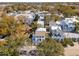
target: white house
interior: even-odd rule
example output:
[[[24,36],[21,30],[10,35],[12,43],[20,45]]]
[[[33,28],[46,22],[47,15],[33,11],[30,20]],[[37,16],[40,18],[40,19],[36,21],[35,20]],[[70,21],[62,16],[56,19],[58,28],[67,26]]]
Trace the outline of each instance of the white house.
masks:
[[[68,32],[72,32],[75,31],[75,21],[74,20],[76,19],[72,18],[64,18],[66,19],[62,19],[61,21],[56,21],[56,24],[60,26],[61,26],[62,31]]]
[[[34,35],[33,34],[32,40],[35,45],[37,45],[43,41],[44,39],[45,41],[46,36],[45,38],[46,34],[46,28],[37,28]]]
[[[64,39],[63,32],[60,26],[56,25],[52,25],[51,28],[50,32],[51,36],[53,39],[62,40]]]
[[[57,25],[56,22],[52,21],[49,22],[50,32],[50,36],[54,39],[59,40],[63,40],[64,39],[63,32],[61,28],[61,26]]]

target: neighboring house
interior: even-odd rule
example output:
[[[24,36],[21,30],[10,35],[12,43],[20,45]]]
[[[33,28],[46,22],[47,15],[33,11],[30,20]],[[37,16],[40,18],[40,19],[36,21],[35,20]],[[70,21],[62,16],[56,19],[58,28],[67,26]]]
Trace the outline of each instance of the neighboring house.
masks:
[[[75,31],[75,24],[73,20],[73,18],[66,18],[58,22],[55,22],[60,26],[61,26],[62,31],[67,32],[71,32]]]
[[[44,28],[44,21],[37,21],[37,27],[41,27]]]
[[[60,41],[64,39],[63,32],[61,29],[61,27],[57,25],[52,25],[50,29],[50,33],[51,35],[50,36],[54,39],[60,40]]]
[[[33,34],[32,40],[35,45],[37,45],[43,41],[44,39],[45,41],[46,32],[46,28],[37,28],[34,35]]]
[[[14,17],[16,20],[20,20],[22,18],[24,22],[29,25],[31,25],[31,24],[35,18],[37,16],[32,12],[27,12],[23,14],[19,14]],[[21,18],[17,18],[20,16]],[[22,16],[23,17],[21,17],[21,16]]]
[[[64,39],[63,32],[61,28],[61,26],[57,25],[54,21],[50,21],[49,24],[50,29],[49,32],[50,30],[50,35],[53,39],[62,40]]]
[[[25,23],[29,24],[30,26],[34,20],[36,16],[35,13],[31,12],[27,12],[29,13],[26,13],[26,18]]]
[[[79,34],[74,33],[74,34],[71,33],[70,35],[70,32],[74,32],[75,30],[75,24],[76,20],[75,22],[76,18],[72,17],[73,18],[67,18],[63,19],[60,21],[55,21],[57,22],[51,21],[49,23],[50,30],[51,36],[52,38],[57,39],[72,38],[76,38],[78,39],[79,38],[78,34],[79,36]],[[69,32],[69,34],[66,33]],[[68,37],[68,35],[69,35],[69,36]],[[74,37],[74,36],[75,36],[76,37]]]

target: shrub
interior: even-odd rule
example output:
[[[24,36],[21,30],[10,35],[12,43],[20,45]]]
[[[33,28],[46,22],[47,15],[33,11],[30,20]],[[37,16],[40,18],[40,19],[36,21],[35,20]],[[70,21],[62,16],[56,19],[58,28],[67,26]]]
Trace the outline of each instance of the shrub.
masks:
[[[72,39],[67,38],[69,39],[65,38],[63,42],[61,42],[64,47],[67,47],[67,45],[74,46],[74,44],[72,40]]]
[[[54,56],[63,55],[64,53],[63,54],[64,50],[64,49],[62,45],[60,44],[62,43],[59,43],[52,39],[49,38],[45,40],[37,46],[38,51],[39,55],[40,55],[44,56],[42,55],[47,56]]]

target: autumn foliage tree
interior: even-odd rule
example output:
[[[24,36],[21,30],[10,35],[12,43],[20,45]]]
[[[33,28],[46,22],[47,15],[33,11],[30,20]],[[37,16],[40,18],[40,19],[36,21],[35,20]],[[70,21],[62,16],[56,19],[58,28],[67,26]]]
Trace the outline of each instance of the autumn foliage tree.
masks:
[[[5,40],[4,44],[0,44],[0,55],[13,56],[13,55],[19,55],[19,48],[22,47],[25,44],[25,42],[27,42],[28,41],[28,37],[29,37],[28,33],[26,33],[26,28],[28,28],[25,26],[26,25],[20,22],[18,23],[16,21],[13,17],[5,16],[2,20],[0,20],[0,35],[4,36],[3,35],[8,35],[8,36],[7,36],[4,38]],[[8,35],[9,34],[9,35]],[[2,42],[3,42],[3,41]]]

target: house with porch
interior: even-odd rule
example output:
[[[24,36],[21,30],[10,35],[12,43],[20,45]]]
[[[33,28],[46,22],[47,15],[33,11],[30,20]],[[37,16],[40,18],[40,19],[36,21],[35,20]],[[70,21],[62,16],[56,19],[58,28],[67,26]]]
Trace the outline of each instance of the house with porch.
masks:
[[[46,28],[37,28],[35,32],[32,37],[32,40],[35,45],[37,45],[43,41],[44,39],[45,41],[46,35]]]

